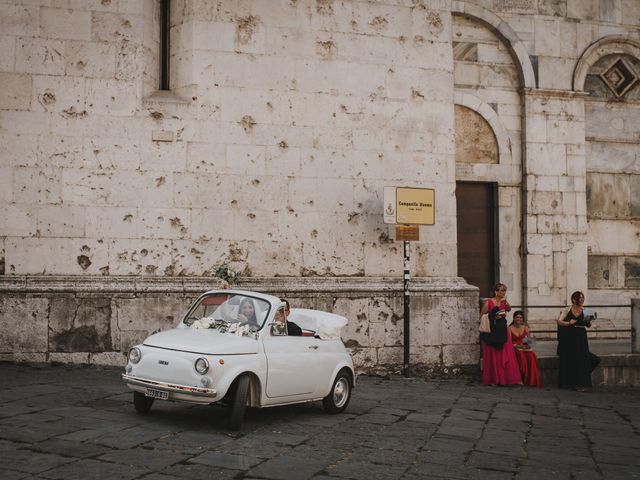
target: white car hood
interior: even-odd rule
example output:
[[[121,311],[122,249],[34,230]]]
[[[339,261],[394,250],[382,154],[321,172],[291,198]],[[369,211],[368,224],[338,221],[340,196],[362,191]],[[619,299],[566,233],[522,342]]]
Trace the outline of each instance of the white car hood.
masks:
[[[214,329],[202,329],[180,328],[157,333],[149,337],[144,341],[144,345],[174,350],[213,355],[218,354],[254,354],[258,352],[258,342],[254,339],[250,337],[243,337],[227,333],[221,333]]]

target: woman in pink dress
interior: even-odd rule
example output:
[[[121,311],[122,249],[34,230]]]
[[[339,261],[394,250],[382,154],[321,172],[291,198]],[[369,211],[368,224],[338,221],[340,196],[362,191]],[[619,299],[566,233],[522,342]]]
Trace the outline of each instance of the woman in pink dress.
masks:
[[[529,343],[530,338],[529,329],[524,320],[524,313],[519,310],[514,313],[512,322],[509,326],[509,330],[520,369],[522,379],[524,384],[529,386],[540,387],[542,386],[536,355]]]
[[[506,322],[506,312],[512,308],[506,298],[506,285],[499,283],[492,288],[493,297],[488,299],[484,304],[481,311],[481,315],[488,314],[490,319],[491,333],[484,333],[480,335],[483,347],[483,359],[482,382],[486,385],[522,385],[519,367],[511,339],[511,335]]]

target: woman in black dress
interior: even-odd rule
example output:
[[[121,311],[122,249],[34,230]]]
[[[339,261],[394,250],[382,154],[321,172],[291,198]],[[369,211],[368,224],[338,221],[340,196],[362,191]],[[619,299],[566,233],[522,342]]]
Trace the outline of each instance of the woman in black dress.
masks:
[[[591,373],[601,360],[589,350],[586,328],[590,326],[590,319],[585,317],[583,309],[584,299],[584,293],[577,291],[571,295],[572,305],[563,311],[558,320],[558,328],[557,332],[558,340],[559,372],[559,388],[578,389],[592,386]]]

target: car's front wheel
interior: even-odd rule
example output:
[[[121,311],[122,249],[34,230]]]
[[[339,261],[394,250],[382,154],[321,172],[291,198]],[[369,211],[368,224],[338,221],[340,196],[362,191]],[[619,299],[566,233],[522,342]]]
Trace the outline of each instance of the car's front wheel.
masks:
[[[245,415],[247,399],[249,390],[250,378],[246,375],[242,375],[237,379],[234,397],[231,403],[231,407],[228,424],[230,429],[239,430]]]
[[[135,391],[133,393],[133,400],[134,406],[137,412],[144,414],[149,412],[154,401],[154,398],[148,397],[142,393]]]
[[[345,369],[339,372],[334,381],[330,392],[323,400],[323,405],[326,412],[334,414],[342,412],[347,408],[351,395],[351,378],[349,374]]]

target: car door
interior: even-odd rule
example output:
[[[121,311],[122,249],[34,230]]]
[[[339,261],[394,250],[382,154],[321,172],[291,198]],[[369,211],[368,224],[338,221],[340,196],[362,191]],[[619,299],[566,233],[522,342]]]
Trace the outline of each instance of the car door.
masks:
[[[268,334],[263,343],[267,361],[267,370],[266,393],[267,397],[272,398],[295,396],[302,398],[306,396],[312,398],[320,380],[319,376],[324,369],[318,367],[322,362],[322,340],[311,337],[289,336]]]

